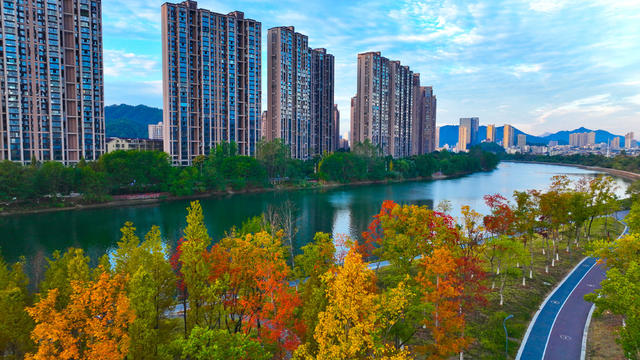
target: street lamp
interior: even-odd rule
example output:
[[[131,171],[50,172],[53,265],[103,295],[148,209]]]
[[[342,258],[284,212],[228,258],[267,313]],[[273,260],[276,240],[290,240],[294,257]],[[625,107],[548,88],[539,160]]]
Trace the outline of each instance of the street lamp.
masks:
[[[508,333],[506,325],[506,321],[514,317],[514,315],[508,315],[503,321],[503,325],[505,333],[505,359],[508,359]]]

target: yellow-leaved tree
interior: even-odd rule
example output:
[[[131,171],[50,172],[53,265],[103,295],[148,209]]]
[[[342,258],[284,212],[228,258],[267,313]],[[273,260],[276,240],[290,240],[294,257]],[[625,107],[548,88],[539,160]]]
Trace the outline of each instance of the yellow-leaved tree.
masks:
[[[379,294],[376,287],[376,278],[374,272],[368,268],[360,253],[354,248],[347,254],[343,265],[329,271],[322,277],[327,286],[326,291],[328,302],[325,310],[320,313],[314,335],[318,348],[313,351],[305,345],[299,347],[294,357],[298,359],[367,359],[371,358],[384,359],[409,359],[409,352],[397,349],[384,341],[384,336],[387,331],[398,319],[407,305],[409,291],[403,282],[386,294]]]
[[[128,353],[129,345],[128,326],[134,321],[135,316],[125,292],[125,278],[119,275],[112,276],[105,271],[96,281],[80,282],[74,280],[71,284],[71,292],[68,304],[59,311],[56,307],[57,289],[52,289],[33,307],[26,309],[36,323],[31,336],[37,347],[37,352],[28,354],[25,359],[38,360],[51,360],[55,359],[68,360],[109,360],[124,359]]]

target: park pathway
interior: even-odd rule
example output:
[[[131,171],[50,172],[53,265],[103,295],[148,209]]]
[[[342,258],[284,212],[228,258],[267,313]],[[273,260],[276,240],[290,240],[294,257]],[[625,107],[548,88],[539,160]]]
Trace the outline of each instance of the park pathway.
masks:
[[[606,269],[593,258],[587,257],[573,269],[544,301],[530,323],[517,355],[516,359],[529,360],[573,360],[584,359],[586,343],[586,336],[593,304],[584,300],[584,295],[592,292],[599,287],[606,274]],[[614,215],[619,219],[626,217],[628,212],[619,212]],[[628,229],[626,226],[621,236],[627,233]]]

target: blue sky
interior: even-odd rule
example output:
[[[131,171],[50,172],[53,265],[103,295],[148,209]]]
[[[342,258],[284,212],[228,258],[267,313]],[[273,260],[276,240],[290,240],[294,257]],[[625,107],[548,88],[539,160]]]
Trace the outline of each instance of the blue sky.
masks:
[[[336,102],[341,113],[341,134],[349,130],[350,98],[356,93],[356,65],[358,52],[381,51],[384,56],[399,60],[421,74],[422,84],[433,86],[438,99],[438,125],[455,124],[460,117],[479,116],[482,124],[512,124],[535,135],[580,127],[599,128],[621,134],[634,130],[640,139],[640,0],[506,0],[462,1],[451,0],[341,1],[303,1],[281,0],[225,1],[201,0],[198,6],[222,13],[238,10],[263,23],[263,69],[266,73],[266,31],[269,27],[294,25],[296,30],[309,36],[310,47],[326,47],[336,58]],[[103,24],[106,104],[141,104],[162,107],[161,38],[160,6],[164,2],[156,0],[103,0]],[[267,107],[264,95],[263,110]]]

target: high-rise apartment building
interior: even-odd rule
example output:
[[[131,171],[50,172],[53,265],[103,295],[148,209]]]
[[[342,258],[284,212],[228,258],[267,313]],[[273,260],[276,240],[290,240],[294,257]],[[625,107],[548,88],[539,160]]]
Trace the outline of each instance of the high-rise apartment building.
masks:
[[[310,156],[336,151],[338,139],[336,135],[339,131],[339,125],[336,125],[335,118],[337,108],[334,108],[334,66],[335,60],[333,55],[327,53],[326,49],[321,48],[311,50],[311,89],[310,93],[311,99],[311,126],[309,137]]]
[[[289,145],[292,158],[305,159],[309,157],[309,134],[311,123],[311,57],[307,36],[296,32],[293,26],[289,27],[276,27],[268,30],[267,48],[268,58],[267,64],[268,68],[267,92],[268,112],[266,139],[270,141],[279,138]]]
[[[514,129],[511,125],[505,124],[503,128],[503,146],[506,150],[507,149],[514,146]]]
[[[475,145],[479,142],[478,140],[479,122],[479,118],[475,117],[470,118],[460,118],[459,127],[466,127],[469,135],[467,139],[467,145]]]
[[[333,146],[334,146],[332,151],[334,151],[340,148],[341,148],[340,139],[341,139],[340,132],[340,113],[337,104],[334,104],[333,109],[333,131],[334,129],[333,138]]]
[[[359,128],[359,124],[355,121],[356,117],[356,111],[357,95],[352,97],[350,103],[350,121],[349,144],[351,148],[359,141],[360,137]]]
[[[490,124],[492,125],[487,125],[486,130],[486,142],[495,142],[496,140],[496,128],[494,124]]]
[[[80,159],[95,160],[105,152],[104,108],[101,0],[5,0],[0,3],[0,42],[0,95],[1,99],[0,118],[0,160],[10,160],[25,164],[34,161],[57,161],[67,164],[77,163]]]
[[[436,149],[439,149],[440,147],[440,127],[438,126],[436,126],[435,135],[435,145]]]
[[[177,4],[168,3],[162,4],[163,88],[164,151],[169,154],[173,163],[177,165],[189,165],[196,156],[209,154],[216,145],[225,142],[236,142],[239,153],[243,155],[253,155],[260,136],[261,104],[261,22],[244,18],[244,13],[237,11],[225,15],[198,8],[196,1],[188,0]]]
[[[525,134],[518,134],[517,139],[517,145],[519,148],[523,148],[525,147],[527,143],[526,136]]]
[[[377,51],[358,54],[357,94],[355,104],[355,115],[352,119],[352,137],[356,142],[363,142],[367,139],[380,148],[382,154],[397,157],[411,156],[413,124],[414,86],[413,73],[408,66],[401,65],[400,61],[392,61],[384,57]]]
[[[595,137],[596,133],[594,132],[585,133],[587,132],[583,133],[574,133],[570,134],[569,139],[570,146],[581,147],[592,145],[595,145]]]
[[[468,127],[463,126],[459,126],[458,142],[457,147],[456,147],[458,151],[465,151],[468,149],[468,145],[470,142],[470,132]]]
[[[334,151],[337,145],[334,136],[333,108],[334,102],[334,57],[324,49],[310,49],[308,45],[308,37],[295,31],[293,26],[268,29],[268,113],[266,139],[270,141],[279,138],[289,145],[292,158],[306,159],[315,154]]]
[[[417,155],[425,154],[433,152],[437,147],[435,135],[436,127],[436,111],[437,101],[431,86],[420,86],[420,74],[414,74],[414,95],[413,118],[413,133],[412,137],[413,141],[412,150],[412,154]]]
[[[615,150],[619,150],[620,148],[620,137],[615,136],[611,141],[610,145],[611,149]]]
[[[625,148],[629,148],[627,149],[634,147],[634,132],[630,132],[625,135]]]

